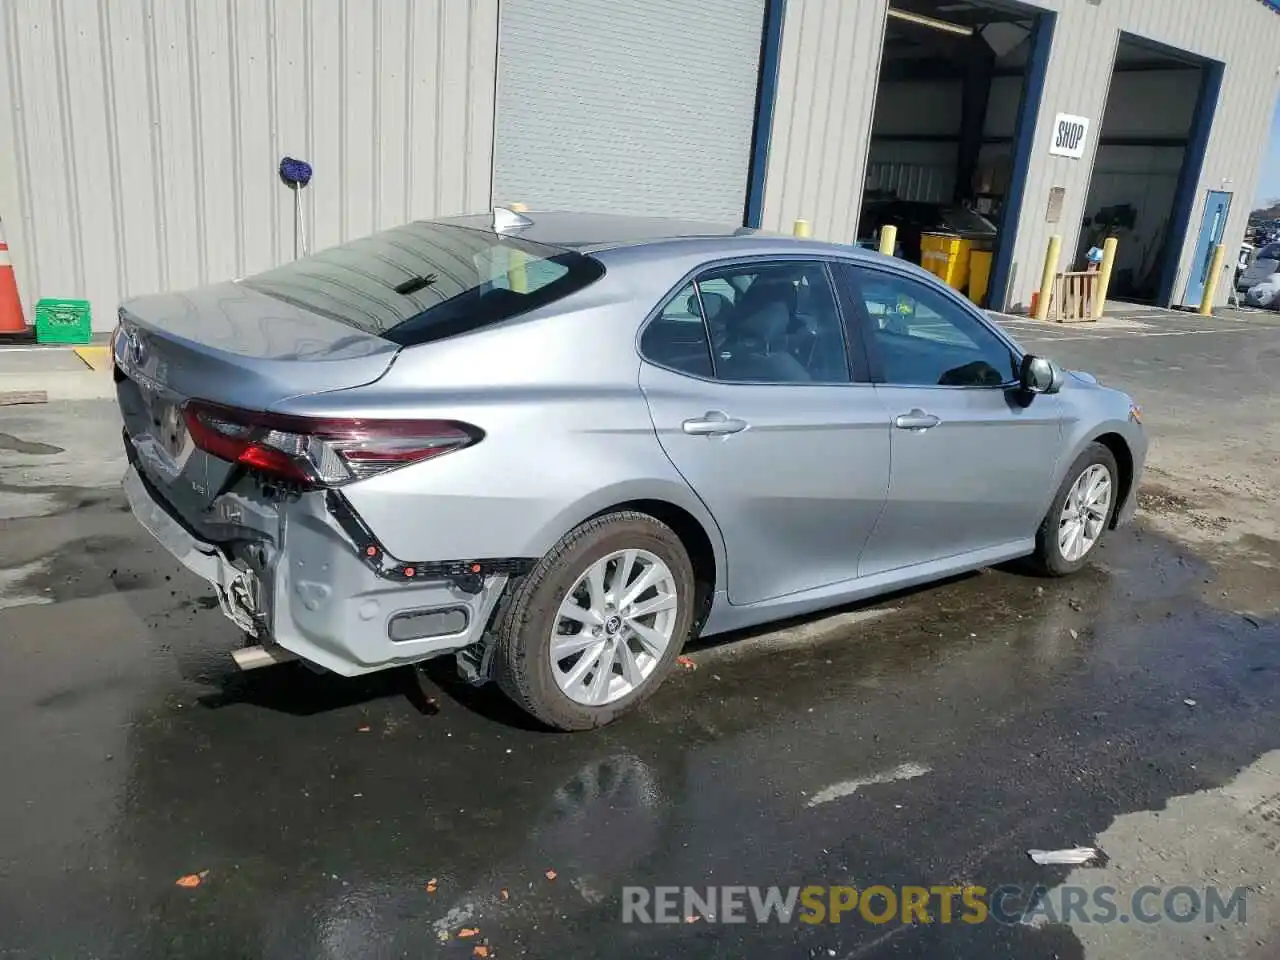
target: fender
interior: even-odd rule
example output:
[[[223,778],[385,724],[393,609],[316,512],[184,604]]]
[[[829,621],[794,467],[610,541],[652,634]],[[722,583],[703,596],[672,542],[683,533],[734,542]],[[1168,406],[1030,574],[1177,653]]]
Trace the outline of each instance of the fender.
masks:
[[[1041,516],[1046,514],[1073,463],[1089,446],[1104,435],[1113,434],[1120,436],[1128,448],[1133,462],[1134,473],[1130,488],[1126,493],[1125,501],[1118,503],[1112,522],[1114,526],[1129,498],[1135,495],[1138,477],[1145,458],[1145,440],[1140,435],[1135,437],[1135,426],[1127,420],[1112,419],[1099,424],[1094,424],[1087,434],[1081,435],[1070,447],[1067,453],[1060,460],[1055,470],[1052,484],[1042,505]],[[1068,428],[1075,425],[1067,424]]]
[[[691,515],[699,524],[711,544],[715,560],[717,589],[724,583],[727,560],[723,538],[718,524],[702,502],[682,479],[647,478],[619,482],[605,486],[578,500],[557,514],[539,529],[528,544],[527,553],[532,556],[544,556],[565,534],[594,517],[628,503],[645,500],[663,502],[679,508]]]

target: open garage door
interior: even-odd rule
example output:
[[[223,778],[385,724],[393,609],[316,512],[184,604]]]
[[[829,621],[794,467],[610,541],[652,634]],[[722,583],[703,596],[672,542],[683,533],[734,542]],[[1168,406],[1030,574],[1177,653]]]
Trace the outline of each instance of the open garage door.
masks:
[[[1210,120],[1217,96],[1216,88],[1212,94],[1213,105],[1205,102],[1209,66],[1203,61],[1124,34],[1119,41],[1073,268],[1082,269],[1089,248],[1100,247],[1107,237],[1117,238],[1117,252],[1108,293],[1109,298],[1167,306],[1173,298],[1173,285],[1204,150],[1194,134],[1198,116],[1207,108]],[[1227,203],[1210,222],[1212,244],[1220,241]]]
[[[861,244],[874,247],[883,225],[898,227],[898,254],[931,270],[979,304],[1001,306],[1002,292],[990,289],[991,278],[1006,273],[999,267],[1002,246],[1011,249],[1016,217],[1005,217],[1021,197],[1015,181],[1019,129],[1036,115],[1023,109],[1026,101],[1039,95],[1026,81],[1036,58],[1047,56],[1047,46],[1038,41],[1038,11],[1005,0],[892,0],[888,14],[858,236]]]
[[[744,220],[766,0],[504,0],[500,12],[494,170],[494,202],[522,202],[535,209],[605,210],[636,215],[673,216],[737,224]]]

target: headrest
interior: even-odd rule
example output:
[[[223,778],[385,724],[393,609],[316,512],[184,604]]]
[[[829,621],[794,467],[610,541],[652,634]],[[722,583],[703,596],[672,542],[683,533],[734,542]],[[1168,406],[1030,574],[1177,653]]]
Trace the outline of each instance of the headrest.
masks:
[[[738,309],[743,313],[754,312],[766,304],[779,303],[790,313],[794,312],[796,304],[796,289],[792,278],[786,275],[774,274],[764,274],[756,279],[738,301]]]
[[[792,318],[792,312],[780,301],[761,304],[757,309],[747,311],[736,319],[743,336],[766,343],[772,343],[786,334]]]

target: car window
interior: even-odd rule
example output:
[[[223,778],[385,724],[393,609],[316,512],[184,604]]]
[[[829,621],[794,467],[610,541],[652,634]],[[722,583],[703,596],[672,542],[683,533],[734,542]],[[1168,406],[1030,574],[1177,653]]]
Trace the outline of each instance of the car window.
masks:
[[[885,381],[891,384],[931,386],[999,386],[1017,378],[1016,359],[1012,351],[993,331],[937,290],[913,279],[854,267],[850,269],[857,297],[865,306],[869,322],[869,333],[876,347]]]
[[[420,221],[356,239],[248,277],[241,282],[256,291],[402,345],[426,343],[498,323],[569,296],[604,276],[603,264],[591,257],[571,250],[457,225]]]
[[[699,297],[711,339],[715,377],[734,382],[805,383],[848,383],[850,376],[843,324],[825,266],[817,261],[758,261],[710,271],[697,279]]]
[[[1269,260],[1280,260],[1280,243],[1273,243],[1265,246],[1257,253],[1255,259],[1260,260],[1264,259]]]
[[[642,355],[651,362],[681,372],[700,377],[711,378],[713,373],[709,341],[698,299],[693,283],[689,283],[672,297],[643,331],[640,346]]]

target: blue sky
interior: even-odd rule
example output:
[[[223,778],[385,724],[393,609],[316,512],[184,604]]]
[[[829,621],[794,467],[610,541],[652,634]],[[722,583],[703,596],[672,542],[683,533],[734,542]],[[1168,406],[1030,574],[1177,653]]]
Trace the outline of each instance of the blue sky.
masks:
[[[1279,104],[1272,120],[1267,151],[1259,178],[1256,198],[1259,202],[1280,198],[1280,106]]]

